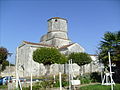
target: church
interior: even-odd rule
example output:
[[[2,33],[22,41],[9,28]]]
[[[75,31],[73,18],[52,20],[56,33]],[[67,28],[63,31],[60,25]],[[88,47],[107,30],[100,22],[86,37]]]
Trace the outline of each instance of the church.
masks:
[[[16,59],[16,65],[19,75],[21,75],[21,77],[25,77],[30,76],[31,72],[33,73],[33,76],[41,76],[45,74],[46,70],[45,66],[34,61],[32,57],[33,51],[34,51],[38,48],[43,47],[54,47],[58,49],[62,54],[68,55],[73,52],[85,52],[84,48],[80,45],[71,41],[68,36],[68,26],[67,28],[68,21],[66,19],[58,17],[52,17],[54,18],[50,18],[47,22],[48,22],[48,30],[46,34],[42,36],[39,43],[36,43],[27,41],[23,41],[21,45],[18,48],[17,46]],[[50,73],[51,75],[56,74],[60,71],[58,70],[61,69],[62,71],[62,73],[67,73],[67,66],[65,65],[52,64],[50,68]],[[91,67],[91,65],[90,63],[86,68],[86,69],[89,73],[92,70],[97,71],[97,69],[92,69],[93,68],[99,67],[95,65]],[[79,71],[80,67],[76,64],[74,65],[74,69],[77,75],[78,73],[79,75]],[[96,62],[97,56],[93,55],[91,55],[91,56],[94,62],[95,60]],[[91,70],[89,70],[90,68],[91,68]]]

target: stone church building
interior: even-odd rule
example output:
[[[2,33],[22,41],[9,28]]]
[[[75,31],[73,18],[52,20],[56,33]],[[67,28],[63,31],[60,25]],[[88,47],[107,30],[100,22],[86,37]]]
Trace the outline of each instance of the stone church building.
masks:
[[[67,27],[68,21],[66,19],[58,17],[53,17],[48,20],[48,32],[44,35],[41,38],[39,43],[35,43],[26,41],[23,41],[21,45],[17,48],[16,57],[16,65],[18,72],[18,73],[20,76],[21,77],[25,77],[30,76],[31,72],[33,73],[33,76],[40,76],[45,75],[46,71],[46,70],[45,66],[34,61],[33,60],[32,56],[33,52],[34,51],[38,48],[43,47],[53,47],[57,48],[60,52],[66,55],[67,55],[73,52],[85,52],[84,48],[80,45],[71,41],[68,36],[68,31]],[[95,55],[91,55],[91,57],[93,60],[94,61],[90,64],[87,64],[84,69],[83,71],[79,72],[80,67],[76,64],[73,64],[74,73],[77,75],[84,72],[86,73],[91,72],[98,71],[98,64],[92,64],[95,63],[97,61],[97,57]],[[63,73],[68,73],[68,64],[58,65],[59,64],[54,64],[50,66],[50,73],[51,75],[56,74],[58,74],[59,70]]]

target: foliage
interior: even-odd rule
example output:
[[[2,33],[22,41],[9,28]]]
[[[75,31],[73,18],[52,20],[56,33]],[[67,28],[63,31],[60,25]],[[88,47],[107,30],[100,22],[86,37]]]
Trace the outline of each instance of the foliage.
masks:
[[[0,47],[0,64],[2,64],[5,59],[6,61],[8,54],[8,52],[6,48],[2,47]]]
[[[87,84],[91,83],[91,79],[89,74],[85,74],[87,75],[80,76],[81,85],[82,84]]]
[[[84,86],[80,87],[80,90],[111,90],[111,86],[107,86],[99,84],[94,84],[96,85],[92,85]],[[120,84],[116,84],[114,87],[114,90],[120,90]]]
[[[76,79],[79,79],[81,82],[81,84],[87,84],[92,83],[101,82],[101,77],[99,72],[91,72],[93,73],[88,73],[84,74],[81,76],[77,76]]]
[[[2,69],[3,71],[6,67],[7,66],[9,65],[9,62],[5,60],[5,61],[2,62]]]
[[[7,89],[7,85],[0,85],[0,89],[3,90],[3,89]]]
[[[90,56],[86,53],[71,53],[68,58],[68,59],[72,59],[74,64],[75,63],[76,63],[80,66],[90,63],[92,60]]]
[[[104,34],[103,39],[100,44],[99,51],[99,60],[103,63],[104,63],[105,66],[108,67],[108,61],[109,63],[108,56],[108,50],[110,53],[112,64],[115,64],[116,66],[117,67],[112,67],[112,71],[116,73],[113,74],[114,81],[119,82],[120,84],[120,79],[118,79],[120,76],[120,31],[116,32],[108,32]]]
[[[2,67],[2,71],[7,67],[5,66],[9,66],[9,61],[5,60],[4,62],[3,60]],[[16,66],[14,64],[10,64],[10,66]]]
[[[59,87],[59,76],[57,75],[55,79],[56,84],[55,82],[54,84],[54,81],[53,76],[49,77],[39,77],[39,79],[45,79],[43,80],[44,81],[38,82],[37,83],[33,85],[33,90],[43,90],[41,89],[45,90],[45,88],[50,88]],[[62,87],[67,86],[68,86],[68,80],[67,82],[68,76],[66,74],[62,74],[61,78],[62,76]],[[23,87],[23,90],[30,90],[30,87]]]
[[[40,86],[41,84],[41,88],[46,88],[59,87],[59,75],[56,75],[55,80],[55,84],[54,81],[53,76],[51,77],[46,77],[44,81],[39,84]],[[68,84],[68,80],[67,82],[68,76],[66,74],[62,74],[61,78],[62,76],[62,87],[69,85]]]
[[[5,48],[3,47],[0,47],[0,63],[2,66],[2,72],[5,68],[5,67],[9,65],[9,62],[6,60],[8,56],[9,55],[11,54],[7,52],[9,51]]]
[[[43,47],[45,48],[40,48],[33,52],[33,60],[39,63],[43,63],[45,65],[50,65],[55,63],[62,64],[66,62],[67,61],[66,57],[59,52],[56,48],[47,48]]]
[[[106,66],[108,63],[108,52],[109,50],[111,54],[111,58],[112,62],[116,63],[117,65],[120,61],[120,31],[116,32],[112,32],[114,33],[110,32],[106,32],[103,37],[102,39],[103,39],[100,44],[99,51],[100,51],[99,54],[99,59],[101,59],[101,62],[105,64]]]
[[[92,81],[90,82],[101,82],[101,76],[99,72],[94,72],[90,74],[90,77]]]
[[[112,71],[114,72],[113,75],[113,79],[115,83],[120,83],[120,79],[117,78],[120,78],[120,68],[118,67],[112,67]]]
[[[54,83],[54,81],[53,76],[47,77],[39,77],[39,79],[43,79],[43,81],[39,82],[37,82],[37,83],[33,85],[33,90],[47,90],[44,88],[50,88],[59,87],[59,75],[56,75],[55,80],[56,83]],[[100,77],[99,73],[95,72],[93,73],[91,73],[85,74],[79,77],[75,77],[78,78],[79,78],[81,82],[81,84],[91,84],[89,83],[100,81],[98,80]],[[61,78],[62,76],[62,87],[64,87],[69,85],[68,79],[68,75],[64,74],[62,74]],[[23,90],[30,90],[30,87],[26,87],[26,89],[24,86]]]

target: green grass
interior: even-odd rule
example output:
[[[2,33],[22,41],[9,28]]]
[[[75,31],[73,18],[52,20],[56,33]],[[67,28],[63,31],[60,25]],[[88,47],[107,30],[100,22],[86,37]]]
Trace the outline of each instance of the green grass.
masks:
[[[7,85],[0,85],[0,89],[4,89],[7,88]]]
[[[91,85],[80,87],[80,90],[111,90],[111,86],[99,85],[101,84],[97,84],[95,85]],[[114,90],[120,90],[120,84],[117,84],[114,86]]]

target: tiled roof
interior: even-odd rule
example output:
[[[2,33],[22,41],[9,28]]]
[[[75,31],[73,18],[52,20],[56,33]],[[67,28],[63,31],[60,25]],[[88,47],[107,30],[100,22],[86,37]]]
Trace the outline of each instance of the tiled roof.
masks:
[[[99,55],[92,54],[88,54],[91,56],[97,56]]]
[[[59,48],[60,49],[66,48],[74,44],[74,43],[66,45],[65,45]]]
[[[55,37],[48,39],[45,41],[53,40],[51,39],[56,39],[57,38],[58,39],[69,40],[69,39],[62,38],[58,37]]]
[[[28,44],[34,45],[38,45],[45,46],[52,47],[54,46],[50,45],[39,43],[35,43],[31,42],[23,41],[23,43]]]
[[[58,17],[54,17],[49,19],[48,20],[48,21],[52,19],[62,19],[67,21],[67,19],[62,18]]]

